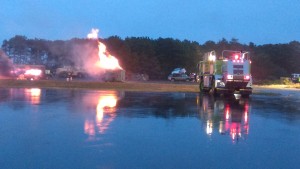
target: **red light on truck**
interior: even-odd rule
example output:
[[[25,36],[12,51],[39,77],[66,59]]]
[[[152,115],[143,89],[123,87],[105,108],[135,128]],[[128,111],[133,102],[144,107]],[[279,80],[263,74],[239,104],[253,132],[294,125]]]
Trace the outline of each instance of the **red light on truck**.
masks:
[[[235,60],[238,60],[240,58],[238,57],[240,56],[236,55],[234,56]]]
[[[244,80],[249,80],[250,78],[249,74],[248,76],[247,74],[245,77],[244,75]]]

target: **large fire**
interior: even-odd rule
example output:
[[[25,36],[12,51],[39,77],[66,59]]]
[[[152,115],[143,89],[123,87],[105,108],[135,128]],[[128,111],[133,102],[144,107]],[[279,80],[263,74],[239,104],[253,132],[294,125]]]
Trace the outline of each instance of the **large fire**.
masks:
[[[30,69],[26,70],[24,74],[26,75],[39,76],[42,74],[42,70],[38,69]]]
[[[90,33],[87,36],[88,39],[94,39],[98,41],[98,50],[99,62],[95,64],[99,67],[103,69],[109,69],[113,70],[118,69],[122,69],[122,68],[119,64],[118,59],[110,54],[109,53],[106,48],[105,44],[101,43],[98,38],[98,34],[99,30],[97,29],[92,29]]]

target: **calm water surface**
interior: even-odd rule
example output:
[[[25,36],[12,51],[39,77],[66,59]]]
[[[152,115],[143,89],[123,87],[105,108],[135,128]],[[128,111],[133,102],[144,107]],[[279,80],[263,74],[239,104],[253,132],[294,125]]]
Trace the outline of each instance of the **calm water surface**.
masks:
[[[243,99],[238,96],[231,98],[214,98],[210,96],[196,93],[155,93],[104,91],[41,89],[0,89],[0,169],[29,169],[92,168],[124,169],[143,168],[161,168],[168,169],[181,168],[185,169],[200,168],[231,169],[238,168],[249,169],[270,168],[275,169],[283,168],[296,169],[300,168],[300,91],[275,91],[279,94],[257,94],[248,99]]]

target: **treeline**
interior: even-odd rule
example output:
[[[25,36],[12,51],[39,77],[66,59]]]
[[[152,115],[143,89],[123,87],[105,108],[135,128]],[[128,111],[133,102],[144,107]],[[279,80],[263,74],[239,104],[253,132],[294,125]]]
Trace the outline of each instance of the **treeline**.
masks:
[[[237,39],[231,39],[230,41],[223,39],[218,42],[208,41],[203,44],[194,41],[165,38],[152,39],[145,37],[131,37],[123,39],[117,36],[113,36],[106,39],[99,39],[106,45],[109,52],[118,59],[120,64],[127,72],[148,74],[151,80],[165,79],[174,68],[183,67],[189,72],[197,72],[196,65],[201,60],[204,53],[215,49],[219,54],[223,50],[237,50],[250,51],[252,60],[252,74],[255,79],[276,79],[283,76],[288,76],[292,73],[300,73],[300,42],[294,41],[287,44],[277,44],[255,45],[254,43],[244,44],[239,43]],[[55,69],[64,65],[79,66],[90,59],[97,57],[98,47],[97,41],[93,40],[75,38],[70,40],[64,41],[60,40],[54,41],[39,39],[27,39],[27,37],[18,35],[8,40],[3,40],[2,49],[11,60],[16,64],[43,64],[49,69]]]

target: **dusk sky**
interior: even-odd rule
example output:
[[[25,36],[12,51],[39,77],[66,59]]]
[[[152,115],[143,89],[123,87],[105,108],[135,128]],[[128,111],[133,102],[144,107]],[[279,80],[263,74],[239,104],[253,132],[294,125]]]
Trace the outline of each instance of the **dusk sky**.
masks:
[[[68,40],[74,38],[85,38],[92,28],[99,28],[99,37],[104,38],[116,35],[122,38],[131,37],[149,37],[155,39],[160,37],[196,41],[202,44],[209,40],[217,42],[223,38],[230,40],[234,38],[238,39],[240,43],[270,44],[287,43],[294,40],[300,41],[300,0],[1,0],[0,19],[0,44],[5,39],[9,39],[17,35],[23,35],[29,38],[35,38],[51,40]]]

